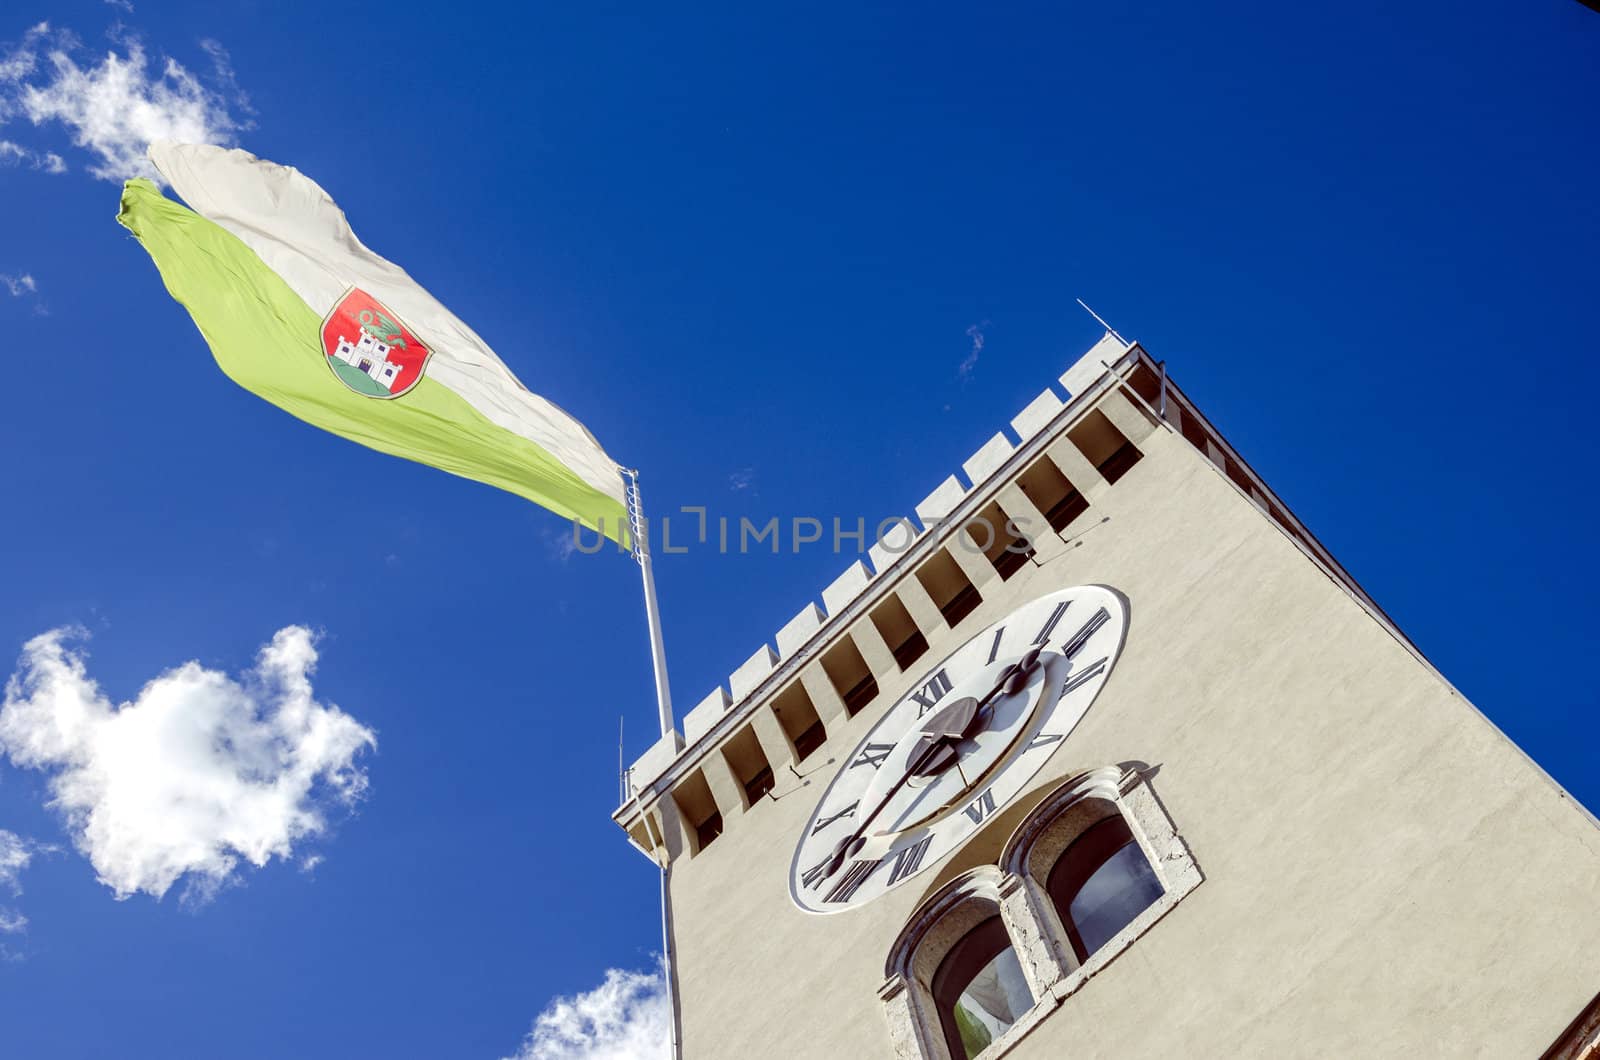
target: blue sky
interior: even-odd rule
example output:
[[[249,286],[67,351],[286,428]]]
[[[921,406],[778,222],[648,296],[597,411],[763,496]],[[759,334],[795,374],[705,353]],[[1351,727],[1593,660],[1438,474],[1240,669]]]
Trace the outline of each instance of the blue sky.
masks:
[[[24,746],[14,719],[0,775],[0,1052],[20,1056],[509,1056],[552,1000],[601,988],[609,969],[649,972],[659,935],[654,872],[612,826],[619,716],[630,761],[650,743],[654,712],[635,568],[623,558],[565,555],[566,524],[522,501],[319,434],[227,382],[137,246],[113,221],[119,178],[150,134],[184,128],[302,168],[333,193],[367,244],[403,265],[492,344],[526,383],[584,419],[613,455],[640,468],[655,512],[698,504],[729,518],[881,518],[905,512],[1099,336],[1077,296],[1147,347],[1449,678],[1582,802],[1600,807],[1594,682],[1596,387],[1600,16],[1571,0],[1515,4],[1194,5],[816,6],[510,5],[453,13],[424,4],[90,3],[13,4],[0,22],[0,327],[8,338],[0,435],[0,649],[33,684],[134,705],[145,726],[105,722],[73,761]],[[277,659],[311,681],[316,706],[349,740],[288,809],[321,808],[318,833],[279,806],[185,832],[140,810],[139,795],[209,778],[184,752],[186,710],[282,700],[248,676],[260,648],[288,628]],[[814,547],[798,554],[661,556],[658,573],[675,694],[690,706],[849,562]],[[43,633],[79,625],[86,677],[48,668]],[[601,1055],[623,1038],[574,1045],[553,1024],[528,1055]],[[614,976],[593,1002],[649,999],[648,985]],[[86,833],[70,806],[105,809],[106,833]],[[248,710],[228,716],[242,742],[263,736]],[[257,842],[258,869],[226,836]]]

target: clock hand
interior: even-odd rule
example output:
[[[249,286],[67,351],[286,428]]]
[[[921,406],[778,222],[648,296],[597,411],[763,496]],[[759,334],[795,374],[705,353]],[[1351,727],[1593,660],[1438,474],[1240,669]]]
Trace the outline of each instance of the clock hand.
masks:
[[[1033,647],[1020,659],[1006,668],[989,692],[974,701],[970,712],[963,712],[957,715],[961,720],[958,726],[947,722],[939,727],[942,732],[956,738],[956,742],[971,739],[986,726],[992,713],[988,709],[992,700],[1002,692],[1007,696],[1015,695],[1023,689],[1032,675],[1039,667],[1040,647]],[[936,735],[926,731],[924,735]],[[961,701],[951,707],[962,705]]]
[[[1033,647],[1020,659],[1006,668],[991,689],[980,699],[963,698],[935,716],[933,728],[922,733],[928,741],[912,759],[907,768],[851,833],[839,842],[824,867],[821,878],[826,879],[837,873],[847,859],[864,845],[863,833],[912,777],[940,772],[951,764],[953,745],[972,738],[987,724],[988,717],[985,712],[994,698],[1003,692],[1009,696],[1020,692],[1039,665],[1040,647]]]
[[[908,781],[927,765],[937,751],[947,746],[952,737],[948,735],[938,735],[919,752],[905,770],[851,834],[840,841],[825,864],[820,879],[826,879],[837,873],[846,859],[859,850],[864,843],[863,833]]]

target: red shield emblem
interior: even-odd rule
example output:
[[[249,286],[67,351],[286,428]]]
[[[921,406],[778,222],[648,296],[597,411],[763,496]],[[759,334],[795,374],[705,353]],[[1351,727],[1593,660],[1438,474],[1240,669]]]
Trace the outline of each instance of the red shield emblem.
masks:
[[[329,312],[322,325],[321,338],[328,365],[338,379],[355,392],[374,398],[396,398],[409,391],[421,378],[432,351],[391,312],[366,292],[352,286]]]

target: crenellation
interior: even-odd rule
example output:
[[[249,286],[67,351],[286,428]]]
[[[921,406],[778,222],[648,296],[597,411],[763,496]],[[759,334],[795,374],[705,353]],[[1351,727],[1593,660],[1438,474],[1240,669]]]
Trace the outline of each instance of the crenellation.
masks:
[[[1123,341],[1108,331],[1103,337],[1059,377],[1059,383],[1070,399],[1075,399],[1087,393],[1101,376],[1105,374],[1107,365],[1114,365],[1136,346]]]
[[[764,644],[730,675],[729,686],[733,702],[738,702],[759,686],[778,662],[779,656],[768,644]]]
[[[683,721],[685,739],[688,745],[693,745],[702,736],[711,729],[730,708],[733,702],[728,691],[719,685],[686,714]]]
[[[821,592],[822,605],[810,602],[775,634],[776,649],[765,643],[730,675],[728,689],[718,687],[684,716],[682,738],[675,733],[651,746],[629,772],[633,788],[644,789],[661,777],[685,751],[703,742],[732,712],[769,713],[778,698],[764,693],[801,688],[829,737],[850,714],[836,673],[847,656],[859,657],[869,678],[880,686],[897,680],[902,668],[872,616],[893,594],[924,638],[931,642],[951,629],[944,608],[960,620],[973,603],[1006,591],[994,557],[986,556],[968,529],[950,522],[952,515],[968,521],[983,512],[1028,528],[1036,566],[1072,547],[1050,528],[1046,516],[1017,481],[1040,460],[1049,460],[1092,507],[1112,486],[1073,440],[1097,414],[1137,446],[1163,426],[1139,400],[1128,397],[1125,385],[1100,386],[1108,363],[1122,376],[1134,365],[1149,379],[1158,368],[1143,350],[1106,334],[1061,377],[1062,386],[1077,396],[1093,393],[1093,402],[1062,415],[1074,406],[1046,388],[1010,422],[1022,439],[1020,446],[998,432],[962,465],[971,487],[952,473],[915,508],[916,520],[904,517],[868,549],[868,560],[856,559]],[[754,724],[758,740],[774,770],[798,759],[793,738],[773,714]],[[1208,424],[1184,413],[1205,456],[1226,474],[1229,459]],[[1294,536],[1301,532],[1275,514],[1277,507],[1253,482],[1240,491]],[[967,609],[955,608],[951,594],[957,569],[967,588]],[[1180,396],[1174,386],[1167,402],[1168,429],[1180,421]],[[911,568],[894,569],[909,550],[918,556]],[[870,610],[856,606],[867,593],[878,602]],[[1010,466],[1010,478],[992,482],[998,472]],[[1360,592],[1341,570],[1335,575]]]
[[[776,635],[776,644],[780,659],[787,660],[793,657],[812,637],[822,626],[826,619],[826,614],[818,604],[813,602],[807,604],[805,608],[781,628]]]
[[[869,549],[868,557],[874,571],[878,574],[885,573],[915,542],[922,533],[910,518],[901,517],[890,526]]]
[[[1036,397],[1010,421],[1012,428],[1023,442],[1028,440],[1045,428],[1064,409],[1065,404],[1052,390],[1047,388]]]
[[[823,604],[825,609],[830,616],[838,615],[865,589],[875,576],[875,572],[863,560],[857,559],[822,592]]]
[[[953,511],[963,500],[967,491],[958,477],[952,474],[921,502],[915,506],[915,513],[925,529],[931,529]]]
[[[675,730],[662,736],[635,761],[629,772],[630,799],[635,792],[644,791],[670,767],[685,746],[684,737]]]
[[[963,471],[975,487],[983,483],[1010,458],[1015,446],[1003,432],[998,432],[962,464]]]

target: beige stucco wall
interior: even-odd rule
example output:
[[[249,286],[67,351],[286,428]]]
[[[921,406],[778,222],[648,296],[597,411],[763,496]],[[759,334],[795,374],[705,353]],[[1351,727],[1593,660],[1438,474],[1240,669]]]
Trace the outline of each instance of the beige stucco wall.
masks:
[[[1600,987],[1600,830],[1459,696],[1396,640],[1181,438],[1161,429],[1139,441],[1146,457],[1067,532],[1078,541],[1038,569],[981,587],[986,600],[958,629],[932,641],[929,662],[1019,603],[1059,586],[1098,581],[1120,589],[1132,603],[1125,651],[1094,707],[1033,783],[1039,792],[1086,768],[1137,761],[1156,767],[1150,783],[1190,847],[1206,881],[1023,1041],[1010,1056],[1538,1056]],[[819,918],[794,909],[785,891],[790,855],[811,807],[846,754],[909,682],[879,674],[883,694],[858,717],[831,721],[828,745],[801,765],[807,787],[782,770],[777,795],[726,821],[726,833],[699,855],[674,862],[672,886],[685,1057],[847,1058],[891,1055],[877,992],[888,947],[913,908],[938,884],[974,861],[961,855],[865,908]],[[996,851],[1019,814],[1003,815],[967,849]]]

